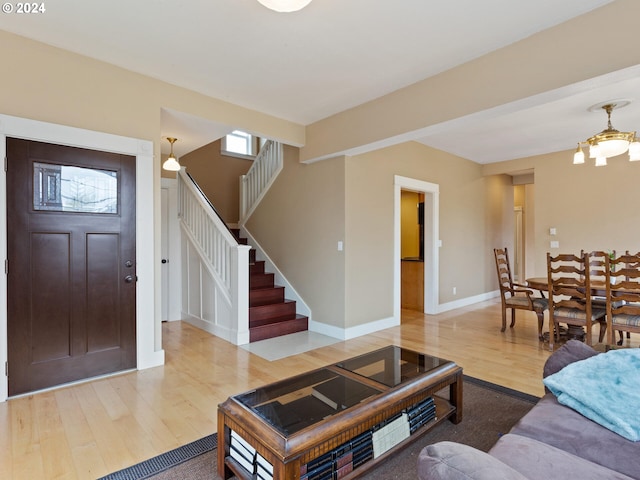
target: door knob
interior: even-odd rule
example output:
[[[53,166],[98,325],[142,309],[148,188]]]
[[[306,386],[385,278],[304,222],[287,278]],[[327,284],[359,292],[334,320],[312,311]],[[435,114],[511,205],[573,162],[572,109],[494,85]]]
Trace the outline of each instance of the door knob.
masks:
[[[125,282],[127,283],[131,283],[135,281],[137,279],[132,275],[127,275],[124,279]]]
[[[162,264],[164,264],[168,263],[168,260],[163,258],[161,261]]]

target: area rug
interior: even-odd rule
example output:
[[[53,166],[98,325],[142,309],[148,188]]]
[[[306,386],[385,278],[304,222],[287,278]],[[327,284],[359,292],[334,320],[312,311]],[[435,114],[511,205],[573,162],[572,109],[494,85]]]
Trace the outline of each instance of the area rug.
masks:
[[[361,477],[368,480],[408,480],[417,478],[417,458],[422,448],[427,445],[441,441],[449,440],[469,445],[487,452],[503,433],[507,433],[515,423],[533,407],[539,398],[474,378],[465,376],[463,390],[463,420],[457,426],[446,420],[384,462]],[[217,435],[213,434],[204,438],[141,463],[106,476],[98,480],[221,480],[217,473]],[[447,397],[448,388],[438,394]]]

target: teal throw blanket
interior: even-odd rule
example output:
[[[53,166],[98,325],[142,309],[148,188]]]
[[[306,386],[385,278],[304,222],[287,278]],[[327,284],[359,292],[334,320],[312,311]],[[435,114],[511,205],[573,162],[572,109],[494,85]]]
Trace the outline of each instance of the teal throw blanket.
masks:
[[[640,348],[614,350],[569,364],[558,372],[545,378],[543,382],[556,397],[560,403],[573,409],[595,422],[632,441],[640,441]]]

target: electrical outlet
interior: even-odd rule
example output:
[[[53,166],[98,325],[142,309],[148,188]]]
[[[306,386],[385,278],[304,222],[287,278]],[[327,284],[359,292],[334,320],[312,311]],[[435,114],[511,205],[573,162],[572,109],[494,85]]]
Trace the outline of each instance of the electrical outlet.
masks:
[[[555,249],[559,248],[559,241],[551,241],[550,244],[550,248],[555,248]]]

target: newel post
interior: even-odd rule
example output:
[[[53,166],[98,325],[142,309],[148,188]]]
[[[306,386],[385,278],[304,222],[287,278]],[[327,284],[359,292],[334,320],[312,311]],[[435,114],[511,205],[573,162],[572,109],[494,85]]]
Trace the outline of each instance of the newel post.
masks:
[[[241,345],[249,343],[249,252],[252,248],[247,245],[237,245],[233,250],[231,270],[233,272],[231,290],[233,310],[232,317],[236,319],[236,345]]]

